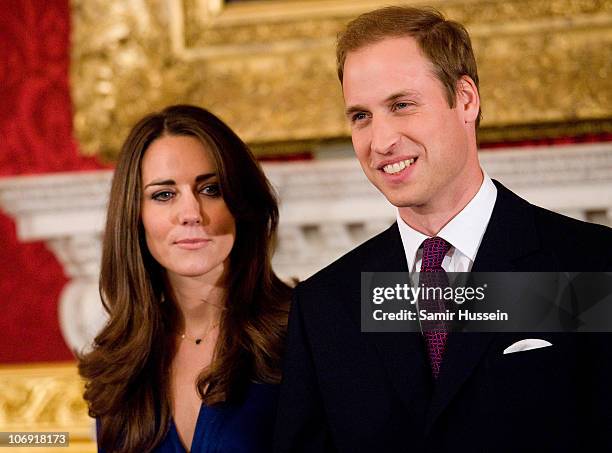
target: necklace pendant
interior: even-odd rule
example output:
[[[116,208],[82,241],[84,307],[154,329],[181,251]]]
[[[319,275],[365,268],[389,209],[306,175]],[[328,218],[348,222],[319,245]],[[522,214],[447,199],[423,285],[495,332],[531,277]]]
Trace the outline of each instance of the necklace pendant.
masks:
[[[199,338],[195,340],[195,344],[198,345],[201,343],[202,339]]]

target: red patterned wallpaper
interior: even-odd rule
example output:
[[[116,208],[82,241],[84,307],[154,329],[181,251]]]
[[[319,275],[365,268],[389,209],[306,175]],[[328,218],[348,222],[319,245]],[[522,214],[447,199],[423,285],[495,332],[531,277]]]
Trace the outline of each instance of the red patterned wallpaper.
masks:
[[[70,13],[68,0],[4,0],[0,9],[0,114],[0,177],[25,174],[83,170],[102,167],[94,160],[80,156],[72,132],[72,116],[68,77],[69,62]],[[67,280],[59,263],[43,243],[24,244],[17,241],[14,222],[8,217],[0,213],[0,305],[2,309],[0,319],[0,363],[65,360],[73,358],[62,337],[58,323],[57,302],[61,289]]]

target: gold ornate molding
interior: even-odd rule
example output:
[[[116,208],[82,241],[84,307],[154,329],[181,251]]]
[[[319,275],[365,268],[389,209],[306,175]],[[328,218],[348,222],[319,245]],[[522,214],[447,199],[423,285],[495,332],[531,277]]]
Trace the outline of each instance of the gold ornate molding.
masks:
[[[83,393],[83,385],[74,363],[63,363],[59,364],[8,365],[0,366],[0,431],[18,432],[23,431],[70,432],[70,447],[46,448],[35,447],[29,448],[19,448],[20,452],[34,452],[47,451],[92,453],[96,451],[96,446],[93,440],[94,428],[93,420],[88,416],[86,404],[82,397]]]
[[[223,0],[145,0],[136,3],[119,0],[75,0],[71,2],[73,20],[72,81],[76,133],[85,151],[113,158],[131,125],[145,113],[172,103],[189,102],[205,106],[223,117],[244,139],[263,152],[275,144],[296,142],[301,144],[348,137],[340,89],[335,75],[334,44],[336,35],[348,20],[360,13],[389,3],[383,0],[360,0],[349,2],[337,0],[264,1],[224,4]],[[480,136],[483,142],[538,137],[545,129],[547,136],[612,130],[612,0],[439,0],[432,3],[452,18],[465,24],[471,32],[479,64],[484,117]]]

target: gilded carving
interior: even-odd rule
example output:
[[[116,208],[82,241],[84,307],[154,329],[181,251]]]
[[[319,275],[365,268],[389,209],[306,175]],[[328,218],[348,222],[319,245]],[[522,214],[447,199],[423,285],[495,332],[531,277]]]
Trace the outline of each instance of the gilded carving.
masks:
[[[345,23],[359,13],[389,3],[381,0],[313,0],[222,4],[222,0],[145,0],[133,3],[116,0],[76,0],[71,2],[73,18],[72,87],[75,108],[75,130],[84,150],[112,158],[132,123],[145,113],[171,103],[186,102],[201,104],[219,114],[260,152],[278,148],[281,143],[307,143],[348,137],[340,90],[335,74],[334,39]],[[433,1],[450,17],[466,24],[472,34],[479,63],[484,116],[480,137],[484,142],[612,130],[612,0],[509,0],[505,2],[480,0]]]
[[[0,431],[18,432],[23,431],[69,432],[71,449],[64,448],[58,451],[95,451],[95,445],[93,441],[93,420],[88,416],[86,404],[82,397],[83,393],[83,384],[78,375],[75,364],[49,364],[43,365],[4,366],[0,370]],[[41,449],[32,448],[33,452]],[[23,448],[19,451],[29,451]]]

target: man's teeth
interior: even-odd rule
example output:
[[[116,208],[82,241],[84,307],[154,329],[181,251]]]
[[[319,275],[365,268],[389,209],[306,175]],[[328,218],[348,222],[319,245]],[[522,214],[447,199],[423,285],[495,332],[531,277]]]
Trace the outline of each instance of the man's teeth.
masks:
[[[383,171],[388,174],[394,174],[399,172],[414,163],[415,159],[414,157],[413,159],[409,159],[391,164],[389,164],[383,167]]]

